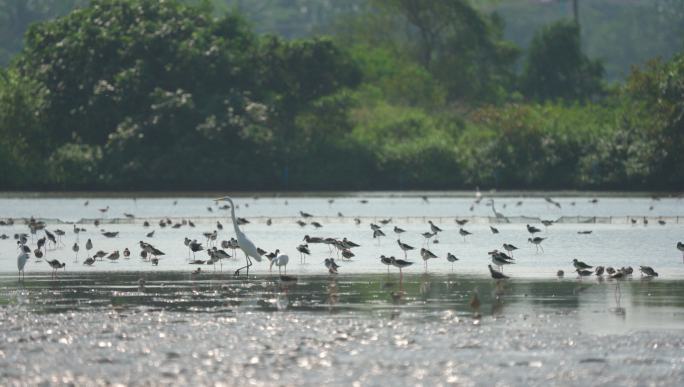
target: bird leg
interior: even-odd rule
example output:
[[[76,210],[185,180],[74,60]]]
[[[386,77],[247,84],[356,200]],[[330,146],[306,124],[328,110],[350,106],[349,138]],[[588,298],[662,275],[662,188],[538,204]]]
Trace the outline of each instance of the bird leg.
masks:
[[[239,276],[240,274],[240,270],[245,269],[246,269],[246,274],[248,277],[249,273],[249,268],[252,264],[251,260],[250,260],[248,255],[245,252],[246,264],[246,265],[242,267],[237,269],[234,274],[234,276]]]

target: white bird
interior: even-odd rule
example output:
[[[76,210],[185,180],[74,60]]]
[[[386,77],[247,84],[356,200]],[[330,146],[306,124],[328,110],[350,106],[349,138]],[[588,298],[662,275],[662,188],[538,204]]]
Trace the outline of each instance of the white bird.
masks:
[[[287,271],[287,265],[289,261],[289,259],[288,255],[280,254],[282,255],[279,255],[275,258],[271,260],[270,269],[274,265],[278,266],[279,272],[280,275],[281,273],[281,268],[284,267],[284,272],[286,275]]]
[[[215,200],[218,201],[229,201],[231,208],[231,216],[239,248],[244,252],[246,260],[246,266],[239,268],[235,271],[235,275],[238,276],[241,269],[247,269],[247,276],[249,272],[249,268],[252,264],[250,257],[254,258],[257,262],[261,262],[262,258],[260,254],[257,251],[255,244],[250,240],[247,237],[240,229],[235,214],[235,206],[231,198],[227,196]]]
[[[23,278],[25,274],[24,269],[25,265],[29,258],[29,257],[28,253],[23,252],[18,255],[17,260],[17,265],[19,272],[19,274],[23,280]]]

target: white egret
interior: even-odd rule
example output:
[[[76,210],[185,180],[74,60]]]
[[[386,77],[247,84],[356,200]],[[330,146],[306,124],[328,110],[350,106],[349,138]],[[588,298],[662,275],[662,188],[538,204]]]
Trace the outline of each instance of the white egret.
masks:
[[[17,260],[17,264],[19,272],[20,277],[23,279],[25,273],[24,270],[25,265],[29,258],[29,257],[28,253],[24,252],[23,252],[18,255]]]
[[[247,237],[240,229],[235,214],[235,206],[231,198],[227,196],[215,200],[218,201],[227,201],[230,203],[232,220],[239,248],[244,252],[246,260],[246,265],[240,268],[235,271],[235,276],[239,276],[240,270],[245,269],[249,275],[249,268],[252,264],[250,257],[254,258],[257,262],[261,262],[262,258],[260,254],[257,251],[255,244],[250,240]]]
[[[284,267],[284,273],[287,274],[287,265],[289,261],[289,259],[288,255],[280,254],[282,255],[279,255],[275,258],[271,260],[270,269],[274,265],[278,266],[279,272],[280,275],[281,273],[281,268]]]

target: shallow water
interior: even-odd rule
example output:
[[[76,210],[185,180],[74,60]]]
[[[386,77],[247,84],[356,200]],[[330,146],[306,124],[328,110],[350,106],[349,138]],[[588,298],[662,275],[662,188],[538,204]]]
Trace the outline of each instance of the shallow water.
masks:
[[[518,262],[505,268],[513,276],[534,278],[555,276],[557,270],[573,271],[571,260],[575,258],[597,265],[622,267],[644,265],[652,266],[667,278],[684,278],[682,254],[675,248],[677,241],[684,240],[684,201],[679,198],[658,199],[630,197],[600,198],[596,204],[586,197],[558,198],[560,209],[541,198],[504,197],[495,199],[496,211],[505,213],[506,219],[495,218],[486,198],[476,205],[473,198],[455,197],[431,197],[427,203],[418,196],[390,196],[237,198],[237,215],[251,220],[242,229],[256,245],[268,251],[278,249],[290,257],[289,272],[303,274],[324,274],[323,259],[332,256],[338,258],[342,273],[379,273],[386,269],[377,259],[381,254],[402,257],[393,229],[396,225],[407,231],[398,237],[416,248],[406,257],[416,263],[406,271],[417,273],[425,271],[419,251],[426,244],[421,233],[429,231],[429,219],[444,230],[428,246],[439,258],[428,261],[428,271],[434,273],[487,274],[488,251],[502,248],[502,243],[512,243],[520,249],[513,253]],[[229,211],[220,209],[210,198],[79,198],[6,198],[0,198],[0,219],[17,218],[14,226],[0,226],[0,233],[11,237],[0,241],[0,272],[16,272],[16,246],[12,235],[29,230],[19,218],[33,216],[45,219],[49,230],[62,229],[67,232],[60,246],[48,248],[47,258],[67,262],[67,271],[110,271],[191,270],[183,240],[185,236],[207,244],[202,233],[216,230],[218,220],[225,226],[219,233],[218,241],[234,237]],[[306,234],[325,237],[348,238],[362,246],[352,250],[356,256],[350,261],[339,259],[339,253],[323,245],[310,245],[312,254],[302,265],[296,248]],[[81,262],[88,253],[83,245],[88,238],[92,238],[94,249],[109,252],[126,247],[132,250],[132,259],[115,262],[98,262],[92,267],[84,267]],[[145,240],[166,253],[157,268],[139,258],[138,240]],[[540,235],[546,238],[539,250],[527,241],[530,236],[525,227],[526,222],[543,229]],[[159,228],[159,220],[168,217],[175,223],[185,219],[193,220],[197,227]],[[368,223],[392,219],[384,228],[387,237],[374,240]],[[298,226],[299,211],[310,212],[324,227]],[[32,259],[27,265],[27,272],[44,272],[50,269],[45,262]],[[243,256],[238,252],[238,258],[224,262],[224,270],[233,270],[245,264]],[[459,234],[455,219],[469,220],[464,228],[473,234],[464,239]],[[268,273],[268,264],[262,261],[251,268],[254,273]],[[540,219],[564,221],[546,228],[539,223]],[[120,232],[117,238],[104,238],[99,230]],[[448,252],[455,254],[460,260],[452,266],[445,258]],[[88,230],[74,236],[71,222]],[[75,241],[80,247],[79,258],[70,250]],[[40,230],[30,241],[31,248],[43,234]],[[500,234],[492,234],[490,226],[498,227]],[[195,258],[206,259],[207,255],[201,251]],[[103,215],[97,210],[108,206],[109,210]],[[135,219],[124,218],[124,213],[133,214]],[[150,221],[152,227],[142,227],[145,220]],[[93,226],[94,218],[101,222],[99,227]],[[265,224],[268,218],[272,219],[272,226]],[[153,238],[145,237],[153,230]],[[592,234],[577,234],[588,230]]]
[[[194,279],[182,273],[68,273],[54,280],[47,276],[28,277],[21,284],[12,276],[1,277],[0,384],[134,384],[319,385],[324,384],[463,385],[681,385],[684,381],[684,281],[630,279],[625,281],[519,280],[497,283],[487,278],[456,275],[384,275],[299,276],[296,282],[281,282],[277,276],[259,276],[246,280],[224,275],[207,275]],[[476,289],[481,305],[476,311],[469,304]]]
[[[560,197],[561,209],[539,197],[496,197],[496,209],[508,218],[496,218],[486,199],[477,204],[465,197],[405,195],[392,194],[325,197],[239,198],[237,213],[253,222],[241,228],[259,246],[270,251],[279,248],[291,258],[286,272],[298,280],[284,282],[268,271],[267,261],[255,262],[248,279],[233,277],[232,272],[245,262],[241,254],[216,266],[202,266],[201,275],[192,276],[184,236],[205,242],[202,233],[214,230],[218,220],[225,225],[218,240],[234,237],[228,211],[221,210],[208,198],[166,197],[162,198],[0,197],[0,220],[15,218],[13,226],[0,226],[9,239],[0,241],[0,385],[70,384],[87,385],[131,384],[136,385],[447,385],[684,385],[684,264],[675,244],[684,238],[684,202],[678,198],[602,197],[594,204],[586,197]],[[29,259],[24,281],[17,281],[15,233],[29,232],[20,217],[45,218],[48,228],[68,231],[60,245],[48,248],[47,257],[68,263],[53,279],[45,260]],[[404,270],[403,278],[377,261],[380,254],[404,257],[391,230],[395,225],[406,229],[401,240],[421,249],[429,218],[444,230],[429,247],[440,257],[429,261],[427,270],[416,250],[407,255],[416,264]],[[573,257],[595,265],[625,266],[652,265],[661,275],[654,279],[642,279],[636,270],[632,277],[621,281],[592,277],[578,280],[571,274]],[[351,260],[344,260],[324,245],[311,245],[312,255],[302,263],[295,249],[304,235],[348,238],[362,245]],[[516,264],[504,268],[511,280],[497,283],[488,277],[488,252],[505,242],[517,245]],[[85,240],[91,238],[97,250],[132,249],[132,258],[83,266]],[[165,252],[158,267],[138,257],[137,241],[146,240]],[[526,222],[542,228],[544,252],[527,243]],[[373,241],[369,223],[392,218],[384,228],[388,237]],[[158,227],[160,218],[194,220],[196,227]],[[312,213],[324,227],[297,226],[300,210]],[[341,266],[339,276],[329,276],[321,261],[333,255]],[[474,234],[462,239],[454,219],[470,220],[464,227]],[[99,229],[121,232],[117,238],[104,238]],[[72,234],[72,221],[88,230],[78,235]],[[546,229],[538,222],[541,218],[560,221]],[[477,311],[469,305],[475,291],[481,304]],[[461,259],[453,265],[444,259],[448,251]],[[70,249],[75,241],[81,248],[78,257]],[[559,268],[567,273],[563,280],[554,276]],[[34,249],[40,231],[28,241]],[[110,207],[103,216],[97,209]],[[501,231],[492,235],[490,225]],[[196,258],[207,259],[203,251]]]

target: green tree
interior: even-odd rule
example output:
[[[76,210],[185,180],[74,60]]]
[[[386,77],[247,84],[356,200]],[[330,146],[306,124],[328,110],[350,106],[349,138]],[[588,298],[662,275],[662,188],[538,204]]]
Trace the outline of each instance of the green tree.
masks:
[[[529,50],[522,78],[522,90],[526,96],[539,100],[552,100],[556,99],[577,100],[585,100],[599,95],[602,91],[602,85],[601,81],[604,71],[600,61],[592,61],[581,51],[579,28],[576,24],[571,22],[562,21],[547,26],[535,35]]]

